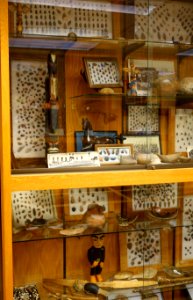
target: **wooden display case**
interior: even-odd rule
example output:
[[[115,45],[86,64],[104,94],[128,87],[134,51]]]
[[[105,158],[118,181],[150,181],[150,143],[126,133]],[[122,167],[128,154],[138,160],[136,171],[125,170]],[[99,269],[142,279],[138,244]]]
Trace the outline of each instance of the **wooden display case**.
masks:
[[[187,294],[186,285],[192,283],[192,213],[193,162],[189,151],[193,145],[192,126],[192,20],[193,6],[192,1],[143,1],[139,0],[87,1],[43,1],[12,1],[2,0],[0,12],[0,97],[1,102],[0,135],[1,201],[1,254],[2,262],[0,291],[3,300],[12,300],[14,287],[24,291],[26,286],[36,284],[41,300],[50,297],[67,297],[73,299],[105,299],[104,295],[89,295],[74,288],[75,279],[83,280],[83,286],[90,278],[87,251],[92,245],[92,234],[104,233],[105,261],[102,273],[104,281],[96,283],[109,295],[106,299],[117,299],[120,294],[127,298],[149,299],[152,295],[158,299],[186,299]],[[47,168],[47,154],[59,152],[73,156],[76,151],[76,132],[83,132],[82,150],[93,151],[102,145],[110,149],[129,145],[132,150],[123,164],[103,164],[94,167],[84,166],[53,168]],[[105,223],[99,228],[88,224],[89,205],[104,209]],[[115,274],[123,276],[123,272],[130,273],[131,280],[117,282],[126,286],[126,290],[108,289],[105,285],[114,285]],[[34,195],[42,195],[43,191],[51,191],[53,198],[38,198]],[[84,64],[92,61],[90,74]],[[143,142],[130,145],[135,137]],[[109,63],[108,67],[102,72],[102,63]],[[156,147],[150,143],[156,135]],[[83,231],[74,234],[81,224]],[[100,62],[100,68],[95,69],[95,62]],[[97,135],[97,131],[105,133],[102,137]],[[68,235],[60,232],[69,229]],[[124,145],[124,137],[129,138]],[[154,275],[150,275],[153,267]],[[116,61],[116,73],[114,67]]]

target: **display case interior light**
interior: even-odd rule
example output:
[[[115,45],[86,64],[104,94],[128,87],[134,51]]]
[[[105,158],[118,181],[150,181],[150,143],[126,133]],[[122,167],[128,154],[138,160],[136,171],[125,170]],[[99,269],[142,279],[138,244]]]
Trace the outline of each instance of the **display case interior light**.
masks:
[[[155,1],[155,5],[151,5],[148,7],[144,7],[143,9],[132,6],[134,5],[115,4],[108,2],[99,2],[91,1],[92,5],[90,7],[89,4],[90,1],[83,0],[85,1],[77,0],[73,1],[69,0],[32,0],[9,0],[10,3],[17,3],[41,5],[56,6],[60,7],[77,8],[83,8],[83,7],[87,10],[97,10],[111,12],[130,14],[144,15],[148,15],[153,12],[153,11],[156,7],[160,5],[160,1],[156,2]],[[105,4],[109,3],[109,5]]]

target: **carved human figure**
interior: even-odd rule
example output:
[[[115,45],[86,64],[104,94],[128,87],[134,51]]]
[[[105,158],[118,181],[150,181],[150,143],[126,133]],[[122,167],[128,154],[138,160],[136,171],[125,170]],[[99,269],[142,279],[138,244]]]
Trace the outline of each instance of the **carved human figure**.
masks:
[[[90,282],[99,282],[103,281],[103,279],[101,273],[103,268],[105,257],[104,237],[104,234],[102,233],[95,233],[97,234],[93,234],[92,237],[93,244],[88,250],[88,254],[87,252],[89,262],[90,262],[91,267],[90,268]]]
[[[50,127],[52,132],[55,133],[55,132],[58,128],[58,115],[59,111],[58,96],[58,88],[57,69],[57,58],[54,52],[49,55],[48,64],[49,78],[50,92],[50,96],[49,94],[50,100]]]

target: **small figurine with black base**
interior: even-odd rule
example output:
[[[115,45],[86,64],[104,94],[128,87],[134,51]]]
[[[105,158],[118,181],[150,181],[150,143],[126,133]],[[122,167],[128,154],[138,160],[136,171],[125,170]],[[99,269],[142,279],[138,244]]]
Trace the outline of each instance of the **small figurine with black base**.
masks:
[[[105,248],[103,244],[104,240],[104,234],[102,233],[97,233],[92,235],[93,245],[93,246],[88,249],[88,254],[87,252],[89,262],[90,262],[91,267],[90,270],[90,282],[96,283],[94,282],[99,282],[103,281],[101,274],[103,268],[105,257]]]

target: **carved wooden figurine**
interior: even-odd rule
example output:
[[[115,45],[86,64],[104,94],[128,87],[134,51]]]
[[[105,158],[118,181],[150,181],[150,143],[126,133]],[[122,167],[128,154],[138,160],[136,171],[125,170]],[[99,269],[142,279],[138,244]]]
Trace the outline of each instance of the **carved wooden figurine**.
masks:
[[[93,234],[92,237],[93,244],[88,250],[88,259],[90,263],[91,266],[90,271],[90,282],[99,282],[103,281],[103,279],[101,273],[103,268],[105,257],[105,248],[103,242],[104,244],[104,234],[102,233],[95,233],[97,234]]]

